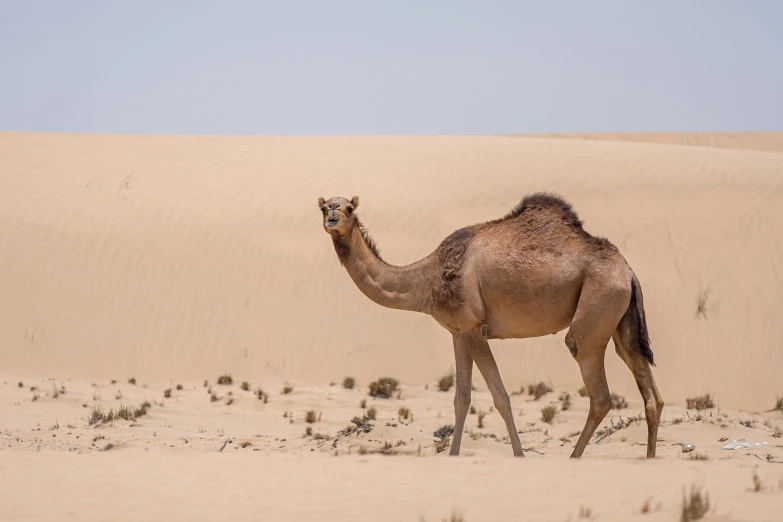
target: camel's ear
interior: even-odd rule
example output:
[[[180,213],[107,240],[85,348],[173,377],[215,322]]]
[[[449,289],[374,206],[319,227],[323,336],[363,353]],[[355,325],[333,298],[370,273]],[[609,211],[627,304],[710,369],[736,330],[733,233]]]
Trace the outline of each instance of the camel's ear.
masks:
[[[318,201],[318,205],[319,209],[325,204],[325,200],[323,197],[319,197]]]
[[[351,204],[353,205],[354,209],[358,208],[359,204],[359,198],[358,196],[354,196],[351,200]]]

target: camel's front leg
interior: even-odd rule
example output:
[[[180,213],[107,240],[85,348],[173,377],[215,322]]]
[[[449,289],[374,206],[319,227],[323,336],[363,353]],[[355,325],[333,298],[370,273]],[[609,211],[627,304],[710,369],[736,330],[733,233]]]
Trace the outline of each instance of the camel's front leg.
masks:
[[[460,337],[454,336],[453,340],[454,344],[456,372],[456,386],[454,402],[455,416],[455,425],[454,432],[451,444],[450,456],[455,456],[459,455],[464,426],[471,400],[471,392],[473,361],[470,355],[468,345],[464,343]]]
[[[493,398],[494,404],[504,421],[506,425],[513,450],[515,456],[524,456],[518,434],[516,430],[509,397],[504,387],[497,365],[485,336],[480,331],[474,331],[462,336],[469,346],[469,352],[486,382]]]

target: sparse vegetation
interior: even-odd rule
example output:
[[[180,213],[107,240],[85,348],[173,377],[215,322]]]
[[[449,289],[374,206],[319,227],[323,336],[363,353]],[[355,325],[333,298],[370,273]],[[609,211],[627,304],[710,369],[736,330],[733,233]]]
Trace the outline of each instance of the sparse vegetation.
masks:
[[[176,390],[180,391],[183,390],[183,385],[181,384],[177,384],[176,386]]]
[[[441,439],[450,437],[454,432],[454,425],[444,425],[434,432],[434,436]]]
[[[252,446],[252,443],[249,441],[244,441],[238,445],[241,448],[246,448]]]
[[[171,392],[172,392],[171,388],[166,388],[168,389],[164,390],[164,398],[170,398],[171,396]]]
[[[233,383],[233,379],[231,375],[229,374],[225,374],[218,377],[217,382],[218,385],[232,385]]]
[[[136,378],[133,376],[131,376],[128,380],[128,384],[135,385],[136,385]]]
[[[371,407],[365,412],[365,417],[370,420],[376,420],[377,413],[377,409],[375,407]]]
[[[544,395],[548,393],[553,391],[551,387],[542,381],[536,384],[532,384],[528,386],[528,394],[534,396],[534,399],[537,400]]]
[[[686,405],[687,409],[693,409],[700,410],[709,409],[714,407],[714,403],[709,393],[699,396],[686,399]]]
[[[407,407],[400,407],[398,410],[398,419],[401,423],[404,420],[412,419],[412,415],[410,411]]]
[[[471,405],[469,409],[469,414],[476,414],[477,412],[477,411],[474,405]]]
[[[455,376],[453,372],[449,372],[441,377],[440,378],[437,383],[439,391],[445,392],[449,391],[454,384],[454,378]]]
[[[18,383],[18,387],[23,389],[24,385],[23,381],[19,381]]]
[[[255,391],[255,395],[256,395],[258,399],[263,401],[263,403],[267,403],[268,401],[268,394],[264,392],[261,388],[257,388]]]
[[[436,453],[440,453],[446,450],[450,447],[451,442],[449,438],[443,438],[436,441],[435,446]]]
[[[561,410],[564,411],[570,409],[571,403],[571,398],[570,393],[566,392],[562,393],[559,398],[561,402]]]
[[[752,491],[757,492],[759,492],[763,490],[763,484],[757,472],[756,468],[753,469],[752,481],[753,485],[752,486]]]
[[[710,288],[709,287],[699,292],[697,298],[697,302],[696,317],[703,317],[705,320],[707,317],[707,303],[710,293]]]
[[[304,437],[308,437],[312,436],[313,432],[312,427],[308,426],[307,426],[305,430]]]
[[[783,437],[783,432],[779,426],[776,426],[772,434],[772,436],[776,438],[780,438]]]
[[[554,418],[557,413],[557,409],[554,405],[549,405],[542,409],[541,408],[542,420],[545,422],[551,424]]]
[[[691,460],[700,461],[704,461],[709,460],[709,458],[706,454],[696,453],[691,453],[689,459]]]
[[[305,422],[309,423],[310,424],[315,423],[317,418],[316,412],[314,410],[310,410],[306,412],[305,418]]]
[[[248,381],[243,381],[241,384],[240,388],[244,391],[249,391],[250,389],[250,385]]]
[[[227,405],[232,405],[234,401],[234,397],[230,395],[227,397],[226,404]]]
[[[700,488],[695,485],[691,487],[690,495],[683,492],[683,496],[681,512],[681,522],[690,522],[702,519],[709,510],[710,507],[709,494],[702,492]]]
[[[352,377],[346,376],[343,380],[342,384],[344,389],[353,389],[355,385],[355,379]]]
[[[283,389],[282,390],[282,394],[286,395],[291,393],[293,390],[294,389],[293,386],[289,385],[284,385]]]
[[[771,410],[774,411],[779,411],[783,412],[783,397],[777,397],[775,407]]]
[[[483,429],[484,427],[484,419],[486,414],[487,413],[483,411],[479,411],[478,414],[478,428]]]
[[[610,393],[611,403],[611,409],[624,409],[628,407],[628,404],[625,398],[615,393]]]
[[[116,412],[111,408],[106,414],[99,406],[93,407],[88,421],[90,425],[101,424],[105,424],[117,420],[135,420],[140,417],[146,415],[148,410],[152,405],[146,400],[138,406],[133,408],[121,405]]]
[[[369,386],[369,395],[373,397],[391,398],[394,392],[398,390],[399,382],[398,380],[390,377],[383,377],[375,381],[371,382]]]
[[[205,379],[203,385],[203,387],[209,387],[209,383],[208,380]]]
[[[210,401],[212,402],[216,402],[220,399],[219,398],[215,392],[211,392],[210,395]]]
[[[583,387],[579,388],[578,393],[580,397],[586,397],[589,395],[585,386],[581,386]]]
[[[366,399],[362,399],[360,403],[360,408],[365,410],[367,403]]]

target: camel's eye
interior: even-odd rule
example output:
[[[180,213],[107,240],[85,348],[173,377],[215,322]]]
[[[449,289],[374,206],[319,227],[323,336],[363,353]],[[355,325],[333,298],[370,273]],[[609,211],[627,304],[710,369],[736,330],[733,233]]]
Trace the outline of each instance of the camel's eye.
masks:
[[[354,207],[350,206],[348,206],[346,210],[347,215],[350,216],[352,213],[354,209]]]

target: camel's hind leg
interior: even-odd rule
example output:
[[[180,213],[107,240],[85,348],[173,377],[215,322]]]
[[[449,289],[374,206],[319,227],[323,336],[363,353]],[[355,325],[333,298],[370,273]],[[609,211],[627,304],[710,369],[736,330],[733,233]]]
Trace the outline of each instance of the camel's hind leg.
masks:
[[[621,321],[613,337],[616,351],[632,372],[645,405],[645,411],[648,430],[647,458],[654,458],[656,454],[657,433],[664,403],[653,378],[649,362],[642,353],[638,341],[638,325],[636,316],[630,308]]]
[[[611,408],[611,399],[606,378],[604,361],[606,348],[610,337],[615,330],[624,312],[628,307],[630,296],[629,289],[599,280],[586,280],[583,286],[576,312],[565,340],[568,347],[578,364],[590,401],[589,413],[584,427],[571,455],[572,458],[580,458],[595,431]]]

